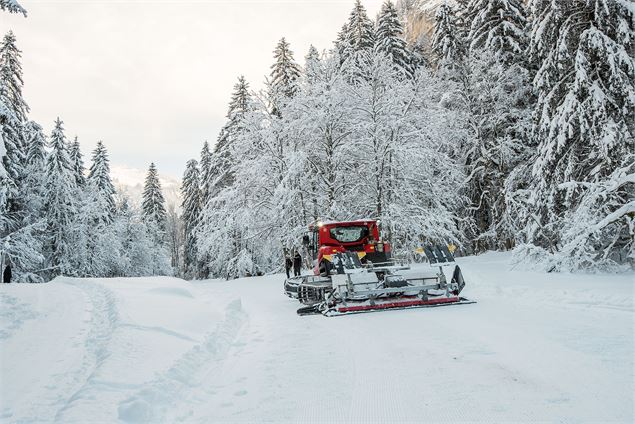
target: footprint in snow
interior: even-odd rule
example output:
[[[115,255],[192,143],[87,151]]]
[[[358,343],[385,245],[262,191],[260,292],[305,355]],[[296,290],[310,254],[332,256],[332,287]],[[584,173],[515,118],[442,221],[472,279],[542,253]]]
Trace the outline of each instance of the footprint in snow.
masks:
[[[236,392],[235,391],[234,396],[243,396],[247,394],[248,392],[245,390],[240,390]]]

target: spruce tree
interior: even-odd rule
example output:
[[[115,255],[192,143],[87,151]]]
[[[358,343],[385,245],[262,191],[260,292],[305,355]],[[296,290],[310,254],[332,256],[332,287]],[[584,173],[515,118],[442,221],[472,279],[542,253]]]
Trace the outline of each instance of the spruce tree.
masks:
[[[432,45],[432,49],[436,54],[441,65],[454,68],[464,59],[465,53],[456,16],[453,8],[446,3],[442,3],[437,10],[435,16],[434,33]]]
[[[209,143],[205,141],[202,149],[200,155],[200,173],[201,195],[201,203],[203,207],[206,205],[209,199],[209,186],[211,178],[211,174],[212,170],[211,165],[212,158],[211,153],[209,147]]]
[[[12,31],[9,31],[4,37],[0,45],[0,98],[6,106],[12,110],[17,120],[21,123],[25,122],[29,108],[23,98],[22,91],[23,84],[22,69],[20,61],[21,57],[21,52],[16,45],[16,38]]]
[[[292,97],[298,91],[297,83],[301,73],[300,67],[295,61],[289,44],[284,37],[279,42],[274,51],[274,56],[275,62],[271,67],[272,70],[270,76],[269,90],[270,90],[269,96],[273,106],[274,113],[279,113],[279,108],[278,103]],[[244,78],[241,80],[244,82]]]
[[[27,13],[25,9],[15,0],[0,0],[0,10],[5,10],[9,12],[10,13],[20,13],[24,15],[26,17]]]
[[[349,20],[345,28],[345,39],[346,41],[344,53],[345,59],[353,53],[364,52],[369,52],[373,49],[375,42],[375,35],[373,22],[368,16],[365,7],[362,5],[361,0],[356,0],[354,7],[349,16]]]
[[[308,83],[311,84],[315,81],[320,70],[320,55],[317,49],[311,44],[309,50],[305,57],[305,61],[304,72]]]
[[[471,202],[469,209],[474,226],[466,232],[476,252],[492,249],[512,248],[520,228],[517,210],[508,210],[511,192],[506,188],[513,187],[517,190],[522,184],[515,169],[526,165],[530,148],[529,144],[530,110],[533,105],[529,72],[524,66],[527,47],[525,28],[526,19],[523,4],[509,0],[471,0],[467,5],[462,19],[473,19],[464,23],[469,30],[465,41],[469,49],[469,59],[463,69],[467,76],[463,85],[469,112],[469,126],[471,134],[465,149],[465,161],[467,170],[466,193]]]
[[[377,28],[375,34],[375,47],[377,51],[389,57],[399,71],[407,76],[412,76],[413,72],[413,59],[411,54],[407,49],[407,44],[404,38],[404,30],[396,9],[392,2],[387,0],[382,6],[377,22]]]
[[[55,122],[55,126],[50,137],[50,146],[51,150],[47,158],[45,197],[45,216],[47,224],[47,234],[49,238],[47,245],[47,257],[52,275],[74,275],[75,270],[70,260],[72,251],[77,248],[74,238],[74,228],[77,211],[77,191],[75,178],[67,149],[67,145],[62,122],[59,118]]]
[[[15,46],[16,39],[11,31],[4,37],[0,47],[0,114],[2,118],[1,125],[3,144],[3,166],[6,176],[4,199],[4,209],[6,213],[14,216],[13,220],[18,219],[15,215],[20,213],[23,208],[24,199],[17,189],[22,186],[25,175],[25,153],[26,149],[25,128],[27,117],[28,107],[22,96],[22,71],[20,61],[21,51]]]
[[[84,173],[85,169],[83,159],[79,142],[77,137],[75,137],[73,142],[69,146],[69,157],[73,171],[77,187],[83,188],[85,184],[86,180]]]
[[[251,96],[249,92],[249,86],[244,77],[240,76],[234,88],[229,105],[227,115],[228,120],[221,130],[213,154],[210,159],[210,168],[206,184],[208,191],[207,196],[215,197],[222,188],[230,186],[233,181],[233,169],[234,163],[232,156],[231,145],[241,130],[241,122],[249,110],[251,102]]]
[[[196,160],[191,160],[187,162],[181,188],[182,198],[182,214],[181,218],[183,223],[184,241],[183,270],[185,275],[189,277],[197,277],[200,273],[197,265],[196,230],[201,212],[200,172]]]
[[[474,13],[469,22],[469,31],[467,35],[467,42],[470,50],[486,50],[496,62],[507,64],[516,63],[524,59],[527,52],[527,37],[526,33],[527,19],[525,9],[521,0],[471,0],[468,7]]]
[[[112,222],[115,212],[115,202],[114,197],[116,192],[110,176],[110,168],[107,150],[102,141],[99,141],[93,153],[91,166],[88,177],[88,182],[89,190],[97,194],[100,200],[100,205],[103,211],[103,215],[108,222]]]
[[[43,202],[44,184],[46,177],[46,153],[45,149],[46,141],[42,127],[34,121],[29,121],[26,127],[27,134],[26,138],[28,148],[26,156],[26,163],[25,167],[26,173],[26,177],[24,187],[25,196],[27,200],[27,208],[31,223],[37,221],[43,213]]]
[[[155,164],[151,162],[146,178],[143,192],[142,205],[142,213],[144,221],[147,225],[154,225],[158,231],[157,235],[158,239],[162,239],[166,230],[167,218],[164,199],[158,174]]]
[[[347,57],[347,53],[349,52],[350,48],[347,37],[348,30],[347,29],[347,24],[344,24],[341,29],[338,33],[336,39],[334,43],[335,48],[334,52],[338,54],[339,61],[341,65]]]
[[[608,0],[555,1],[549,2],[535,0],[531,3],[532,21],[531,50],[533,62],[540,65],[534,81],[538,96],[533,132],[538,148],[533,174],[534,180],[530,202],[534,221],[528,228],[532,240],[540,246],[560,254],[562,261],[557,267],[599,267],[635,261],[633,211],[635,207],[634,188],[628,177],[633,171],[635,144],[635,66],[631,55],[635,47],[634,10],[627,3]]]

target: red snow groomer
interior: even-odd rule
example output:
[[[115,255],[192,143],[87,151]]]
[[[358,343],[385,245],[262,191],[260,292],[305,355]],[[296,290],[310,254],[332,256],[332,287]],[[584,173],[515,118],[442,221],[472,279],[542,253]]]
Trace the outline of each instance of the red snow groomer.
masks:
[[[306,306],[299,309],[298,314],[303,315],[319,313],[328,316],[367,312],[379,310],[440,306],[455,304],[474,303],[458,295],[465,285],[461,271],[446,246],[425,246],[424,251],[431,266],[439,268],[437,272],[416,271],[407,266],[397,264],[393,261],[390,244],[381,240],[377,220],[360,220],[356,221],[319,223],[309,226],[309,233],[303,237],[302,244],[313,261],[314,274],[285,279],[285,292],[289,297],[296,298]],[[443,269],[453,264],[454,268],[449,282]]]

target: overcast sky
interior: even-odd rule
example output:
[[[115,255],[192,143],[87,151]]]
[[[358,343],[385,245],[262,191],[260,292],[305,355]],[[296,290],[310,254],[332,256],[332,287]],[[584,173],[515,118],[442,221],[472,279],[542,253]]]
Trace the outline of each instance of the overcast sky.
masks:
[[[224,119],[231,91],[238,76],[243,73],[254,89],[260,89],[273,61],[272,52],[282,35],[289,41],[297,61],[302,64],[311,43],[321,50],[328,49],[352,9],[354,0],[227,1],[203,0],[178,1],[147,0],[19,0],[28,11],[28,18],[0,13],[0,28],[3,33],[13,29],[21,50],[25,84],[24,95],[31,109],[31,118],[43,125],[48,135],[57,116],[64,120],[67,137],[78,136],[85,154],[89,155],[98,140],[103,140],[109,150],[112,164],[143,168],[154,160],[161,172],[180,177],[188,159],[197,158],[204,139],[214,143]],[[382,0],[364,0],[364,4],[373,18],[379,10]]]

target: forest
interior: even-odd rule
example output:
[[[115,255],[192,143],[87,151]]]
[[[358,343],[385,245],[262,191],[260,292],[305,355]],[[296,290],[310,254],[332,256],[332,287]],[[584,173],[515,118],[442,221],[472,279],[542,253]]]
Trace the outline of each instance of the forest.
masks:
[[[439,4],[432,21],[432,31],[416,33],[412,22],[418,15],[418,1],[385,2],[375,20],[370,18],[361,1],[357,0],[330,49],[318,51],[314,46],[299,60],[284,37],[273,50],[273,62],[263,90],[252,90],[244,77],[238,77],[229,103],[226,122],[213,145],[204,143],[199,157],[188,161],[182,184],[182,203],[179,217],[167,212],[155,165],[150,165],[140,208],[134,205],[111,184],[107,147],[100,141],[86,167],[77,139],[69,140],[62,121],[57,118],[49,135],[31,118],[23,92],[20,43],[10,31],[0,43],[0,247],[2,262],[10,262],[17,282],[44,282],[58,275],[89,277],[164,275],[175,274],[190,279],[233,278],[281,271],[284,250],[297,247],[309,224],[320,220],[380,219],[382,235],[404,261],[414,259],[416,249],[426,243],[455,244],[460,255],[475,255],[491,250],[512,250],[516,264],[546,271],[622,271],[635,268],[635,10],[627,0],[461,0]],[[27,13],[13,0],[0,0],[1,13]]]

